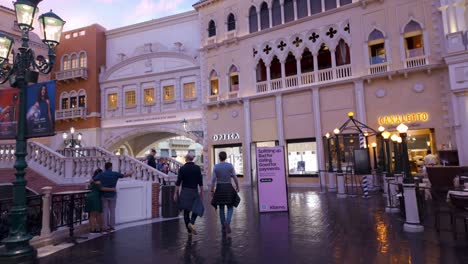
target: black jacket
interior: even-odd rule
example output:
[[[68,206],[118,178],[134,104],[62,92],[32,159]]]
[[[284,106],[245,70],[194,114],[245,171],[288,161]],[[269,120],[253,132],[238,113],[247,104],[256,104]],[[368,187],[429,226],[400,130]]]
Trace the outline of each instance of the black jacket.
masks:
[[[152,166],[150,167],[156,168],[156,161],[154,156],[152,155],[148,155],[147,158],[147,165]]]
[[[180,186],[182,184],[183,189],[184,188],[190,188],[195,189],[199,186],[203,186],[203,181],[200,167],[192,162],[188,162],[180,168],[178,174],[177,183],[176,181],[176,186]]]

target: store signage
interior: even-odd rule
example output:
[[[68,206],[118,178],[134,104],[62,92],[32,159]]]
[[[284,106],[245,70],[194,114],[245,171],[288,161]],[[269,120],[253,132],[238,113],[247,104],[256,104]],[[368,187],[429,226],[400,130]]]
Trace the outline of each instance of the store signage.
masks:
[[[380,116],[378,117],[378,121],[379,125],[396,125],[402,123],[408,123],[427,122],[429,119],[429,114],[426,112],[416,112],[418,113],[397,114],[392,115]]]
[[[257,182],[259,205],[259,209],[260,213],[265,212],[273,212],[288,211],[288,199],[286,181],[285,160],[283,147],[260,147],[256,149],[257,163]]]
[[[213,141],[233,140],[241,139],[240,138],[240,134],[238,133],[226,133],[224,134],[216,134],[212,136]]]

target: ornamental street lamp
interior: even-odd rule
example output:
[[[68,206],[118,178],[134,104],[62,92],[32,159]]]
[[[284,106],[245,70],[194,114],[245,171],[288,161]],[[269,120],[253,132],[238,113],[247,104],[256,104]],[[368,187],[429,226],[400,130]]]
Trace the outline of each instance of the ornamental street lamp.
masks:
[[[399,136],[395,134],[394,133],[391,137],[392,143],[393,141],[394,157],[395,160],[394,165],[395,163],[394,171],[396,174],[400,174],[402,171],[401,166],[400,149],[399,151],[398,140]]]
[[[41,41],[49,47],[48,59],[41,55],[36,56],[34,52],[29,46],[29,32],[33,30],[32,24],[38,11],[38,5],[41,0],[19,0],[14,3],[17,23],[22,33],[22,45],[18,49],[18,53],[13,53],[13,61],[9,61],[9,57],[12,52],[13,38],[12,38],[0,32],[0,83],[3,84],[8,80],[11,86],[19,89],[19,113],[17,127],[16,146],[15,153],[16,159],[14,167],[16,169],[14,187],[13,204],[9,215],[10,225],[8,237],[3,240],[4,248],[0,249],[0,263],[16,263],[31,262],[36,258],[37,252],[29,243],[32,237],[27,231],[27,216],[28,210],[26,204],[26,189],[25,170],[27,166],[25,158],[27,154],[27,140],[25,135],[26,129],[26,89],[29,83],[37,83],[39,72],[48,75],[51,71],[55,62],[55,48],[59,43],[62,31],[65,21],[56,15],[51,11],[40,16],[39,21],[42,32],[43,39]]]
[[[379,126],[378,130],[379,132],[378,136],[377,134],[377,138],[379,141],[380,146],[379,153],[379,161],[381,164],[381,169],[382,171],[386,171],[386,167],[385,152],[384,140],[382,136],[382,134],[385,130],[386,129],[382,126]]]
[[[327,140],[328,157],[328,172],[333,172],[332,157],[331,149],[331,145],[330,141],[332,140],[331,137],[330,133],[327,132],[325,136]]]
[[[333,132],[334,132],[335,136],[335,146],[337,154],[337,173],[343,173],[341,163],[341,150],[339,142],[339,138],[340,130],[337,128],[335,128]]]
[[[413,183],[414,179],[411,175],[410,167],[409,164],[409,160],[407,142],[406,138],[407,136],[408,127],[402,123],[397,127],[398,131],[402,140],[402,150],[401,148],[402,156],[403,170],[405,174],[404,183]]]
[[[82,133],[80,133],[76,134],[76,139],[75,136],[75,131],[74,127],[71,127],[70,130],[70,134],[66,133],[68,132],[64,132],[62,135],[64,142],[65,147],[68,148],[79,148],[81,147]],[[70,135],[70,138],[68,138],[69,136]]]
[[[386,164],[385,168],[388,177],[391,177],[391,171],[390,164],[391,166],[390,154],[390,150],[389,139],[391,135],[391,133],[387,131],[382,132],[382,134],[385,145],[385,151],[386,149],[385,158]]]
[[[371,146],[373,150],[373,158],[374,166],[374,170],[377,170],[377,165],[378,167],[377,162],[376,151],[377,143],[373,142],[371,145]]]

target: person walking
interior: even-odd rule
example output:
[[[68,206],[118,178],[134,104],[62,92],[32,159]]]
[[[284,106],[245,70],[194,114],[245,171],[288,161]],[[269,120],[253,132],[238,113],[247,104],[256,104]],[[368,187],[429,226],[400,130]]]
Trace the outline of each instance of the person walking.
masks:
[[[237,207],[240,201],[240,197],[238,195],[239,189],[239,185],[236,173],[234,168],[231,163],[226,162],[227,156],[226,152],[222,151],[219,154],[220,163],[216,164],[213,169],[212,178],[212,188],[211,190],[213,198],[211,203],[215,208],[219,207],[219,211],[220,221],[222,228],[223,233],[231,234],[231,229],[230,225],[233,214],[234,207]],[[230,179],[233,179],[236,186],[234,190]],[[226,219],[225,209],[227,206],[227,217]]]
[[[101,197],[103,212],[103,228],[107,228],[105,231],[111,232],[115,231],[115,216],[116,200],[117,194],[115,190],[114,191],[102,192]],[[122,173],[112,171],[112,162],[105,162],[105,171],[97,175],[93,180],[101,182],[102,187],[109,188],[116,188],[117,183],[120,178],[129,177],[134,173],[120,174]]]
[[[194,155],[190,153],[185,156],[186,162],[179,170],[176,185],[176,190],[174,194],[174,201],[178,202],[179,209],[184,211],[184,221],[189,235],[193,234],[197,234],[195,227],[196,218],[203,215],[203,210],[204,210],[202,201],[203,197],[203,181],[200,167],[194,164]]]

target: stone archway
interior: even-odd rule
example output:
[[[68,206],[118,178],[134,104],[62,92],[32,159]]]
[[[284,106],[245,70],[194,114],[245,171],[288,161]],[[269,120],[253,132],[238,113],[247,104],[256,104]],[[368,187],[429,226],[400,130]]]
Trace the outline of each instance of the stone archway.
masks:
[[[176,136],[184,136],[191,139],[199,144],[203,144],[203,139],[197,137],[190,133],[186,133],[184,130],[173,127],[175,126],[173,123],[172,127],[169,125],[149,125],[138,127],[125,127],[119,128],[107,129],[107,131],[103,131],[103,141],[102,146],[106,149],[111,150],[118,147],[122,145],[128,144],[133,145],[129,142],[135,141],[141,145],[147,145],[154,142],[157,138],[161,139],[168,138]],[[138,153],[140,147],[132,147],[134,153]]]

